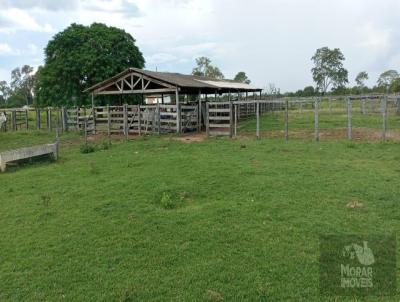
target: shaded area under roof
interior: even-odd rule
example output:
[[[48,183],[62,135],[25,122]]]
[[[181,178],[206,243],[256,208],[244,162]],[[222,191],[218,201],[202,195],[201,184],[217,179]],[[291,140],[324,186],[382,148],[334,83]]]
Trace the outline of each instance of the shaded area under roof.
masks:
[[[162,83],[169,87],[178,88],[181,93],[198,94],[200,90],[202,93],[217,93],[240,92],[254,92],[263,90],[249,84],[238,82],[233,80],[223,79],[220,80],[206,77],[191,75],[186,75],[178,73],[162,72],[151,71],[134,68],[129,68],[112,77],[90,87],[83,92],[91,92],[96,93],[120,81],[131,74],[142,75],[150,79],[152,79]],[[155,93],[157,89],[153,89],[150,93]],[[141,92],[145,93],[147,92],[143,91]]]

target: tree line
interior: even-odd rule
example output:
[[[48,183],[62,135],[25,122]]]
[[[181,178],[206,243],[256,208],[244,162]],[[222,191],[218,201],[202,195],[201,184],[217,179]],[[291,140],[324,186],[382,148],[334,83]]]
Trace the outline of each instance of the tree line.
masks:
[[[49,106],[73,105],[79,106],[91,103],[90,95],[82,93],[86,88],[113,76],[129,67],[144,68],[145,60],[142,53],[136,45],[136,40],[128,33],[121,29],[96,22],[87,26],[74,23],[54,36],[48,43],[44,50],[45,57],[44,64],[35,72],[31,66],[27,65],[14,69],[11,73],[11,82],[0,81],[0,106],[17,107],[26,105]],[[387,70],[380,75],[375,86],[369,88],[365,83],[369,78],[367,71],[361,71],[355,78],[356,86],[348,87],[348,72],[344,67],[345,57],[339,48],[322,47],[317,50],[311,59],[315,65],[311,71],[315,86],[308,86],[295,92],[284,93],[288,96],[307,97],[316,95],[335,94],[390,93],[400,93],[400,76],[396,70]],[[206,57],[199,57],[191,73],[196,76],[203,76],[220,80],[225,79],[224,75],[218,67],[211,64],[211,60]],[[127,95],[107,96],[109,101],[133,103],[139,101],[137,96]],[[251,82],[244,71],[239,71],[233,79],[246,84]],[[265,90],[265,94],[281,95],[280,90],[273,84],[269,84]],[[106,101],[100,98],[99,102]]]

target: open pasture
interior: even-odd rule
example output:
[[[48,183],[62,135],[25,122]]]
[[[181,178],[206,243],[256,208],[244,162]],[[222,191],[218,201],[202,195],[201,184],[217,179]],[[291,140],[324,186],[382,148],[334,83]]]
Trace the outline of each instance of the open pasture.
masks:
[[[390,234],[399,232],[400,144],[396,142],[351,142],[344,140],[324,140],[318,143],[307,140],[285,140],[281,138],[249,139],[210,138],[199,142],[186,143],[171,137],[142,137],[127,141],[113,141],[111,148],[83,155],[79,150],[81,138],[61,136],[60,158],[57,162],[41,161],[27,164],[0,175],[0,300],[97,301],[320,301],[319,291],[318,238],[319,234]],[[45,131],[32,135],[16,132],[0,134],[1,149],[52,141],[53,136]],[[368,297],[369,301],[397,301],[397,299]],[[355,203],[361,206],[354,208],[348,206]]]

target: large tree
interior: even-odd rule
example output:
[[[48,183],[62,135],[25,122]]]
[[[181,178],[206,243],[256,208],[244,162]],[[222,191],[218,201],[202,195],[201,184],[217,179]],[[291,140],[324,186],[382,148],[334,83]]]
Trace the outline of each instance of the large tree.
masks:
[[[238,72],[234,78],[234,80],[242,83],[250,84],[251,81],[250,80],[247,76],[245,72],[241,71],[242,72]]]
[[[365,71],[361,71],[363,72],[359,72],[355,79],[356,85],[357,83],[358,88],[362,89],[366,87],[365,82],[365,81],[369,79],[368,73]]]
[[[12,70],[11,75],[11,81],[10,83],[11,93],[10,97],[14,100],[14,103],[22,105],[22,104],[31,105],[33,102],[33,90],[35,78],[34,68],[28,65],[24,65],[20,68],[16,68]]]
[[[383,88],[381,89],[389,90],[390,86],[398,79],[399,79],[399,73],[395,70],[387,70],[380,75],[377,81],[378,87]]]
[[[225,77],[224,76],[218,67],[211,65],[211,61],[209,58],[205,57],[200,57],[196,59],[196,62],[197,66],[193,69],[192,73],[193,75],[202,76],[218,79],[222,79]]]
[[[38,70],[37,79],[35,86],[35,94],[40,105],[60,105],[75,104],[79,105],[87,103],[90,100],[88,95],[83,94],[83,90],[120,72],[127,68],[132,67],[143,68],[145,63],[143,55],[135,44],[135,39],[128,33],[123,30],[98,23],[94,23],[89,26],[74,24],[54,36],[45,49],[45,65]]]
[[[318,49],[312,58],[311,58],[314,63],[314,67],[312,69],[312,75],[318,89],[324,94],[327,92],[330,87],[336,89],[344,86],[348,81],[348,72],[343,66],[343,62],[345,58],[341,51],[337,48],[333,49],[329,49],[328,47],[323,47]]]

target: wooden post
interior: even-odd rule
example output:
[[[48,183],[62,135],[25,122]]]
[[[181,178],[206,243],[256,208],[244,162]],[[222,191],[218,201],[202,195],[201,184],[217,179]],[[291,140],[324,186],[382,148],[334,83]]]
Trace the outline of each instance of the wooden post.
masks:
[[[127,141],[128,139],[129,132],[128,125],[128,119],[127,108],[127,104],[124,104],[123,107],[123,111],[124,127],[124,134]]]
[[[384,96],[382,99],[382,113],[383,117],[382,134],[382,140],[386,140],[387,122],[387,96]]]
[[[198,108],[198,132],[201,132],[201,128],[202,116],[202,104],[201,95],[201,91],[199,91],[199,95]]]
[[[63,106],[61,109],[62,126],[62,130],[64,131],[68,131],[67,122],[67,115],[66,108]]]
[[[352,101],[350,97],[348,98],[347,99],[347,107],[348,125],[348,135],[347,135],[349,140],[353,139],[352,138]]]
[[[361,100],[361,111],[362,115],[365,115],[365,98],[362,97]]]
[[[181,133],[181,111],[180,107],[179,94],[178,89],[177,87],[175,92],[176,98],[176,103],[177,117],[177,121],[176,119],[177,125],[177,133]]]
[[[49,106],[48,111],[48,129],[51,133],[52,129],[52,110]]]
[[[256,101],[256,135],[257,139],[260,139],[260,118],[259,105],[259,101]]]
[[[29,112],[26,108],[25,113],[25,120],[26,130],[30,129],[29,128]]]
[[[318,116],[318,99],[316,98],[314,98],[314,120],[315,140],[318,141],[319,141],[319,133]]]
[[[289,110],[288,112],[289,103],[287,99],[285,102],[285,138],[287,142],[288,140],[288,126],[289,118],[288,114]]]
[[[229,133],[231,139],[233,135],[233,107],[231,102],[229,102]]]
[[[79,130],[80,126],[79,128],[80,124],[79,126],[80,120],[80,115],[79,117],[80,112],[80,108],[78,107],[76,107],[76,126],[78,132],[80,129]]]
[[[331,97],[330,95],[328,99],[329,105],[329,110],[330,114],[332,111],[332,107],[331,103],[332,103]]]
[[[156,115],[157,113],[157,132],[159,135],[161,131],[160,130],[161,121],[160,108],[160,104],[157,100]]]
[[[238,106],[236,103],[234,106],[234,135],[236,138],[237,134],[237,120],[238,114],[237,109],[238,111]]]
[[[87,147],[87,118],[85,115],[84,120],[84,134],[85,144]]]
[[[110,107],[111,106],[107,105],[108,118],[107,122],[108,120],[108,139],[110,145],[111,142],[111,116]]]
[[[93,93],[92,96],[92,110],[93,126],[93,134],[96,134],[96,108],[94,105]]]
[[[209,104],[207,101],[206,106],[206,133],[208,137],[209,135]]]
[[[141,135],[141,112],[140,105],[137,106],[138,110],[138,133],[140,137]]]
[[[398,96],[397,95],[396,102],[396,112],[397,114],[400,113],[400,97]]]
[[[12,110],[11,114],[12,130],[15,131],[17,130],[16,117],[16,110]]]
[[[36,113],[36,119],[37,129],[40,130],[41,128],[41,115],[40,108],[37,108]]]

